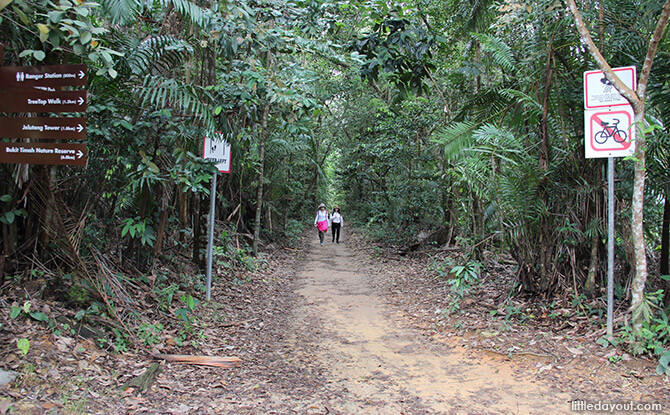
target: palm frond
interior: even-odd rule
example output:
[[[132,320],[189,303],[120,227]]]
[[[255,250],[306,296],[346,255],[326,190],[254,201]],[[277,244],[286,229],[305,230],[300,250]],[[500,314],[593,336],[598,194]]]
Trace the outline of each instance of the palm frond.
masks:
[[[190,1],[186,0],[160,0],[162,6],[167,7],[172,6],[177,13],[181,14],[186,19],[190,21],[194,25],[201,27],[206,27],[210,19],[210,15],[208,10],[202,8]]]
[[[139,45],[128,53],[128,64],[132,72],[137,75],[151,73],[151,68],[155,68],[163,70],[172,71],[193,53],[193,47],[184,40],[173,36],[155,36],[142,41]]]
[[[523,106],[523,107],[529,114],[535,118],[539,118],[542,114],[542,106],[537,100],[525,93],[521,91],[512,89],[504,89],[500,91],[501,95],[507,98],[512,101],[514,101]]]
[[[101,2],[102,10],[108,15],[109,15],[113,24],[127,24],[134,20],[137,16],[141,7],[142,0],[107,0]]]
[[[511,73],[515,72],[516,62],[510,47],[499,38],[491,35],[480,33],[474,33],[471,35],[479,40],[485,52],[490,53],[494,60],[503,70]]]
[[[447,160],[452,160],[458,156],[463,149],[469,147],[472,143],[472,134],[477,125],[476,123],[469,121],[460,122],[454,123],[436,132],[433,142],[444,146],[444,155]]]
[[[216,130],[216,125],[208,106],[202,100],[206,93],[200,88],[191,84],[187,84],[177,79],[170,79],[159,76],[147,76],[142,86],[139,91],[139,100],[144,105],[148,105],[155,106],[159,108],[174,108],[180,110],[183,114],[191,115],[201,120],[205,129],[211,131]]]

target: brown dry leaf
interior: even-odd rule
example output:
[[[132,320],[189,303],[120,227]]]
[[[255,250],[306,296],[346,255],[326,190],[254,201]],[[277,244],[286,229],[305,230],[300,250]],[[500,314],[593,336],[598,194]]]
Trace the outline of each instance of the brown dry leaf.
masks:
[[[574,348],[566,346],[566,349],[574,355],[582,355],[583,353],[583,349],[579,348]]]

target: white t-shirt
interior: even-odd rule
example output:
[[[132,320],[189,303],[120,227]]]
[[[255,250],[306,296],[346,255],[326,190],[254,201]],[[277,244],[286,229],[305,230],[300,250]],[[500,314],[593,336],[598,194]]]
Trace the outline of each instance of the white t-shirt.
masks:
[[[314,224],[316,224],[319,222],[326,221],[329,219],[327,210],[322,210],[324,211],[318,210],[317,213]]]
[[[331,217],[331,223],[337,223],[341,224],[342,227],[343,225],[343,219],[342,215],[338,212],[334,212]]]

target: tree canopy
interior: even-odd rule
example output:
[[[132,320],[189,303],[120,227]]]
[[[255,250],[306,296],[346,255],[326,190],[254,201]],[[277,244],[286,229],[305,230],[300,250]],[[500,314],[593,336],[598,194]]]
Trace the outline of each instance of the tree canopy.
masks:
[[[10,164],[0,166],[0,201],[3,245],[0,269],[5,279],[40,269],[62,296],[82,287],[94,298],[108,299],[109,279],[155,277],[164,264],[203,272],[207,200],[217,197],[218,245],[233,243],[241,258],[298,237],[320,203],[339,204],[347,215],[386,243],[407,246],[421,230],[444,230],[442,243],[464,247],[472,260],[483,261],[490,255],[509,256],[517,268],[513,293],[545,297],[599,295],[605,284],[606,201],[604,160],[584,158],[583,72],[600,68],[581,37],[567,3],[558,0],[436,1],[243,0],[234,2],[207,0],[111,0],[98,3],[78,0],[0,0],[0,38],[5,66],[88,64],[89,71],[86,143],[89,153],[86,167]],[[657,37],[655,59],[649,68],[643,118],[638,121],[647,163],[641,169],[638,159],[617,162],[616,201],[617,301],[628,303],[641,252],[648,260],[647,293],[664,288],[666,307],[670,302],[669,264],[670,240],[669,118],[670,114],[670,43],[666,28]],[[664,0],[576,2],[588,33],[610,66],[636,66],[641,74],[652,38],[670,8]],[[220,176],[215,195],[210,195],[209,183],[216,169],[201,157],[203,136],[220,131],[232,146],[231,173]],[[633,183],[645,176],[642,188],[644,228],[632,227]],[[642,252],[634,244],[636,233],[645,236]]]

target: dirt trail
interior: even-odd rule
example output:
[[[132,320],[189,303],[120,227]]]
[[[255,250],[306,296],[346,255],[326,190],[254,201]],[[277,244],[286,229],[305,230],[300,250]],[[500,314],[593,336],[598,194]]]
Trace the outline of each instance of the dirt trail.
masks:
[[[549,386],[538,383],[530,377],[518,377],[506,361],[485,356],[470,356],[460,348],[425,340],[419,331],[404,324],[402,316],[393,314],[375,289],[375,284],[361,254],[352,250],[346,243],[333,244],[328,241],[322,248],[316,241],[308,247],[307,262],[297,276],[299,292],[305,302],[295,310],[295,329],[298,334],[303,326],[319,322],[322,328],[319,339],[314,339],[317,360],[331,371],[330,387],[337,392],[330,404],[336,413],[353,414],[407,414],[426,413],[455,414],[553,414],[570,413],[570,396],[553,392]]]

